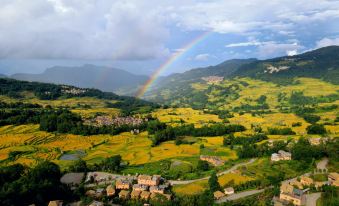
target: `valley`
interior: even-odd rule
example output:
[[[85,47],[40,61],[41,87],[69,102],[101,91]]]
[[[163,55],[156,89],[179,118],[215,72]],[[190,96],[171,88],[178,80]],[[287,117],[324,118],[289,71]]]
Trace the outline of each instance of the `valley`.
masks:
[[[117,196],[108,199],[107,195],[93,196],[87,192],[108,188],[124,178],[132,183],[142,175],[160,175],[166,188],[164,197],[171,198],[170,204],[182,202],[187,198],[198,204],[214,201],[221,204],[242,204],[247,201],[253,202],[256,197],[260,197],[256,203],[263,204],[279,194],[279,188],[283,181],[309,175],[315,179],[327,180],[330,174],[338,172],[339,100],[339,86],[333,82],[308,76],[297,76],[283,83],[250,76],[242,77],[216,76],[215,71],[209,75],[206,70],[204,77],[182,82],[181,89],[166,86],[152,90],[145,95],[145,100],[115,94],[94,89],[84,89],[71,86],[19,81],[5,78],[0,80],[0,166],[4,175],[14,167],[22,165],[28,173],[44,164],[51,164],[60,170],[60,175],[105,172],[109,175],[120,178],[100,180],[96,182],[83,180],[77,188],[87,188],[75,195],[87,201],[98,200],[129,204],[141,204],[149,201],[123,199]],[[292,155],[288,160],[275,161],[273,154],[281,151]],[[317,177],[315,165],[324,158],[329,159]],[[315,191],[326,191],[326,185],[323,189],[303,185],[299,189]],[[221,190],[231,187],[236,195],[226,196]],[[13,195],[6,185],[2,191],[2,195]],[[153,204],[163,204],[158,198],[150,200]],[[67,201],[77,199],[71,196]]]

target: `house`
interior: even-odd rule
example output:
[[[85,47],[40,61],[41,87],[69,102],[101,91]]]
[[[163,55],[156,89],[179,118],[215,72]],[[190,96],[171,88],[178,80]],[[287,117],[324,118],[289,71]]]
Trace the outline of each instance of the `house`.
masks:
[[[308,140],[311,145],[319,145],[321,142],[321,138],[309,138]]]
[[[278,153],[273,153],[271,156],[271,161],[276,161],[287,160],[291,160],[291,153],[283,151],[284,150],[279,150]]]
[[[283,202],[291,203],[295,205],[304,205],[306,200],[303,191],[295,188],[291,185],[288,183],[283,183],[280,188],[280,193],[279,200]]]
[[[213,193],[215,199],[218,200],[225,196],[225,194],[220,191],[217,191]]]
[[[314,184],[314,182],[312,178],[306,176],[302,176],[300,179],[300,182],[302,185],[309,186],[313,184]]]
[[[141,192],[142,191],[137,190],[133,190],[131,193],[131,198],[134,199],[139,199]]]
[[[148,191],[142,191],[140,195],[140,198],[144,200],[148,200],[150,198],[150,194],[152,194]]]
[[[130,192],[127,190],[121,190],[119,194],[119,198],[122,199],[129,199],[130,196]]]
[[[331,172],[333,173],[329,173],[328,176],[328,181],[330,185],[337,186],[338,188],[339,184],[339,174],[336,172]]]
[[[138,178],[138,184],[150,186],[154,186],[159,185],[161,176],[157,175],[149,176],[151,175],[139,175]]]
[[[144,191],[148,190],[148,187],[150,186],[146,185],[138,184],[134,184],[133,187],[133,192],[134,190],[137,191]]]
[[[49,206],[62,206],[63,205],[63,201],[61,200],[52,200],[54,201],[50,201],[48,205]]]
[[[112,185],[108,185],[106,189],[106,192],[108,197],[116,195],[115,194],[115,190],[113,186]]]
[[[223,160],[219,157],[215,156],[201,155],[200,158],[201,160],[206,161],[210,163],[215,166],[219,166],[224,165],[225,161]]]
[[[120,179],[116,181],[116,189],[125,190],[129,190],[131,185],[130,180],[124,179]]]
[[[234,194],[234,188],[232,187],[227,187],[229,188],[225,188],[224,191],[225,194],[228,195]]]
[[[164,194],[165,190],[165,188],[160,186],[151,186],[149,190],[151,193],[155,193]]]

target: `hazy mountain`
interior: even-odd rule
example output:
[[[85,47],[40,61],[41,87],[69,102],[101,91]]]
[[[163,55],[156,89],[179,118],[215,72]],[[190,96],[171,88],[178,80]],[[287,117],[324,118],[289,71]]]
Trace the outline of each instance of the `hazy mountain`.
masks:
[[[50,83],[64,84],[76,86],[78,87],[93,88],[99,89],[103,91],[115,92],[121,94],[131,95],[135,93],[140,85],[142,85],[149,77],[142,75],[136,75],[123,70],[112,68],[90,65],[85,65],[80,67],[63,67],[57,66],[47,69],[43,73],[39,74],[29,74],[21,73],[12,75],[11,78],[19,80],[34,81]]]
[[[8,76],[1,74],[0,73],[0,78],[4,78]]]

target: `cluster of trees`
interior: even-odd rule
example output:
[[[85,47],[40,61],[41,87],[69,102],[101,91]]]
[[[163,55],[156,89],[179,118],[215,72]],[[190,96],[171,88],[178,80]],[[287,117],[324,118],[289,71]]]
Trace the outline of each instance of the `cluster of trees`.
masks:
[[[306,96],[302,93],[304,92],[293,92],[290,97],[289,102],[290,104],[295,105],[310,105],[320,103],[326,103],[333,102],[339,99],[339,95],[337,94],[333,94],[325,96],[317,97],[312,97]]]
[[[19,109],[36,108],[42,108],[42,106],[38,104],[24,103],[20,102],[8,103],[0,101],[0,108],[3,109],[14,109],[19,108]]]
[[[234,107],[233,110],[236,111],[249,112],[255,110],[264,110],[269,109],[269,105],[266,103],[262,103],[264,104],[253,105],[245,104],[240,105],[242,106]]]
[[[253,144],[265,140],[269,138],[264,134],[262,134],[258,133],[251,136],[246,136],[236,137],[235,138],[233,134],[231,134],[226,137],[224,137],[223,141],[223,145],[225,146],[242,145],[249,144]]]
[[[324,126],[325,125],[319,124],[311,124],[313,125],[309,125],[306,129],[308,134],[326,134],[327,132]]]
[[[4,109],[0,110],[0,126],[7,125],[17,125],[33,123],[34,124],[38,124],[40,120],[40,116],[42,112],[40,110],[24,109],[13,109],[7,110],[9,109]]]
[[[120,155],[113,155],[115,156],[108,157],[103,160],[99,163],[95,163],[94,165],[87,165],[86,161],[80,159],[74,162],[68,169],[68,171],[73,172],[80,172],[99,171],[105,171],[115,173],[120,171],[122,167],[121,165],[122,159]]]
[[[268,128],[268,134],[271,135],[295,135],[296,133],[290,128]]]
[[[283,141],[275,141],[272,146],[269,146],[268,143],[264,143],[259,145],[254,143],[252,144],[247,143],[243,145],[238,150],[237,148],[237,153],[239,158],[250,158],[257,157],[268,156],[275,152],[278,152],[279,150],[286,149],[286,147],[288,143],[286,143]]]
[[[337,157],[337,148],[339,148],[339,140],[335,139],[329,140],[325,143],[318,145],[311,145],[308,140],[304,138],[300,138],[297,142],[294,143],[290,149],[287,149],[287,146],[290,141],[285,142],[283,141],[275,141],[272,146],[269,146],[267,142],[259,145],[255,144],[246,144],[242,145],[242,147],[237,150],[238,158],[249,158],[256,157],[269,156],[273,153],[275,153],[281,150],[290,150],[293,159],[296,160],[302,161],[306,163],[310,163],[314,159],[319,159],[323,157],[328,157],[334,161],[338,161],[339,157]]]
[[[233,124],[229,125],[221,124],[216,124],[209,126],[204,126],[200,128],[195,128],[193,124],[179,126],[177,127],[172,127],[162,123],[156,121],[154,122],[150,122],[148,126],[147,131],[149,131],[149,134],[154,134],[152,138],[153,144],[154,146],[162,142],[175,139],[180,136],[192,136],[196,137],[207,136],[219,136],[229,134],[236,132],[245,131],[245,126]]]
[[[19,164],[9,166],[0,168],[0,205],[7,206],[18,205],[31,205],[29,204],[45,205],[51,200],[60,199],[67,200],[72,198],[72,193],[67,186],[60,183],[61,172],[59,166],[54,163],[48,162],[40,162],[36,167],[31,169]]]

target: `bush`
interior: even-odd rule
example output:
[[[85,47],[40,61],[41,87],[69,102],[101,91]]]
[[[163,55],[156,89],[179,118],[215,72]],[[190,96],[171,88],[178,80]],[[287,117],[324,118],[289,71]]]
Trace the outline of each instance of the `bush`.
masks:
[[[314,125],[309,125],[306,129],[308,134],[326,134],[326,130],[324,126],[325,125],[319,124],[312,124]]]

